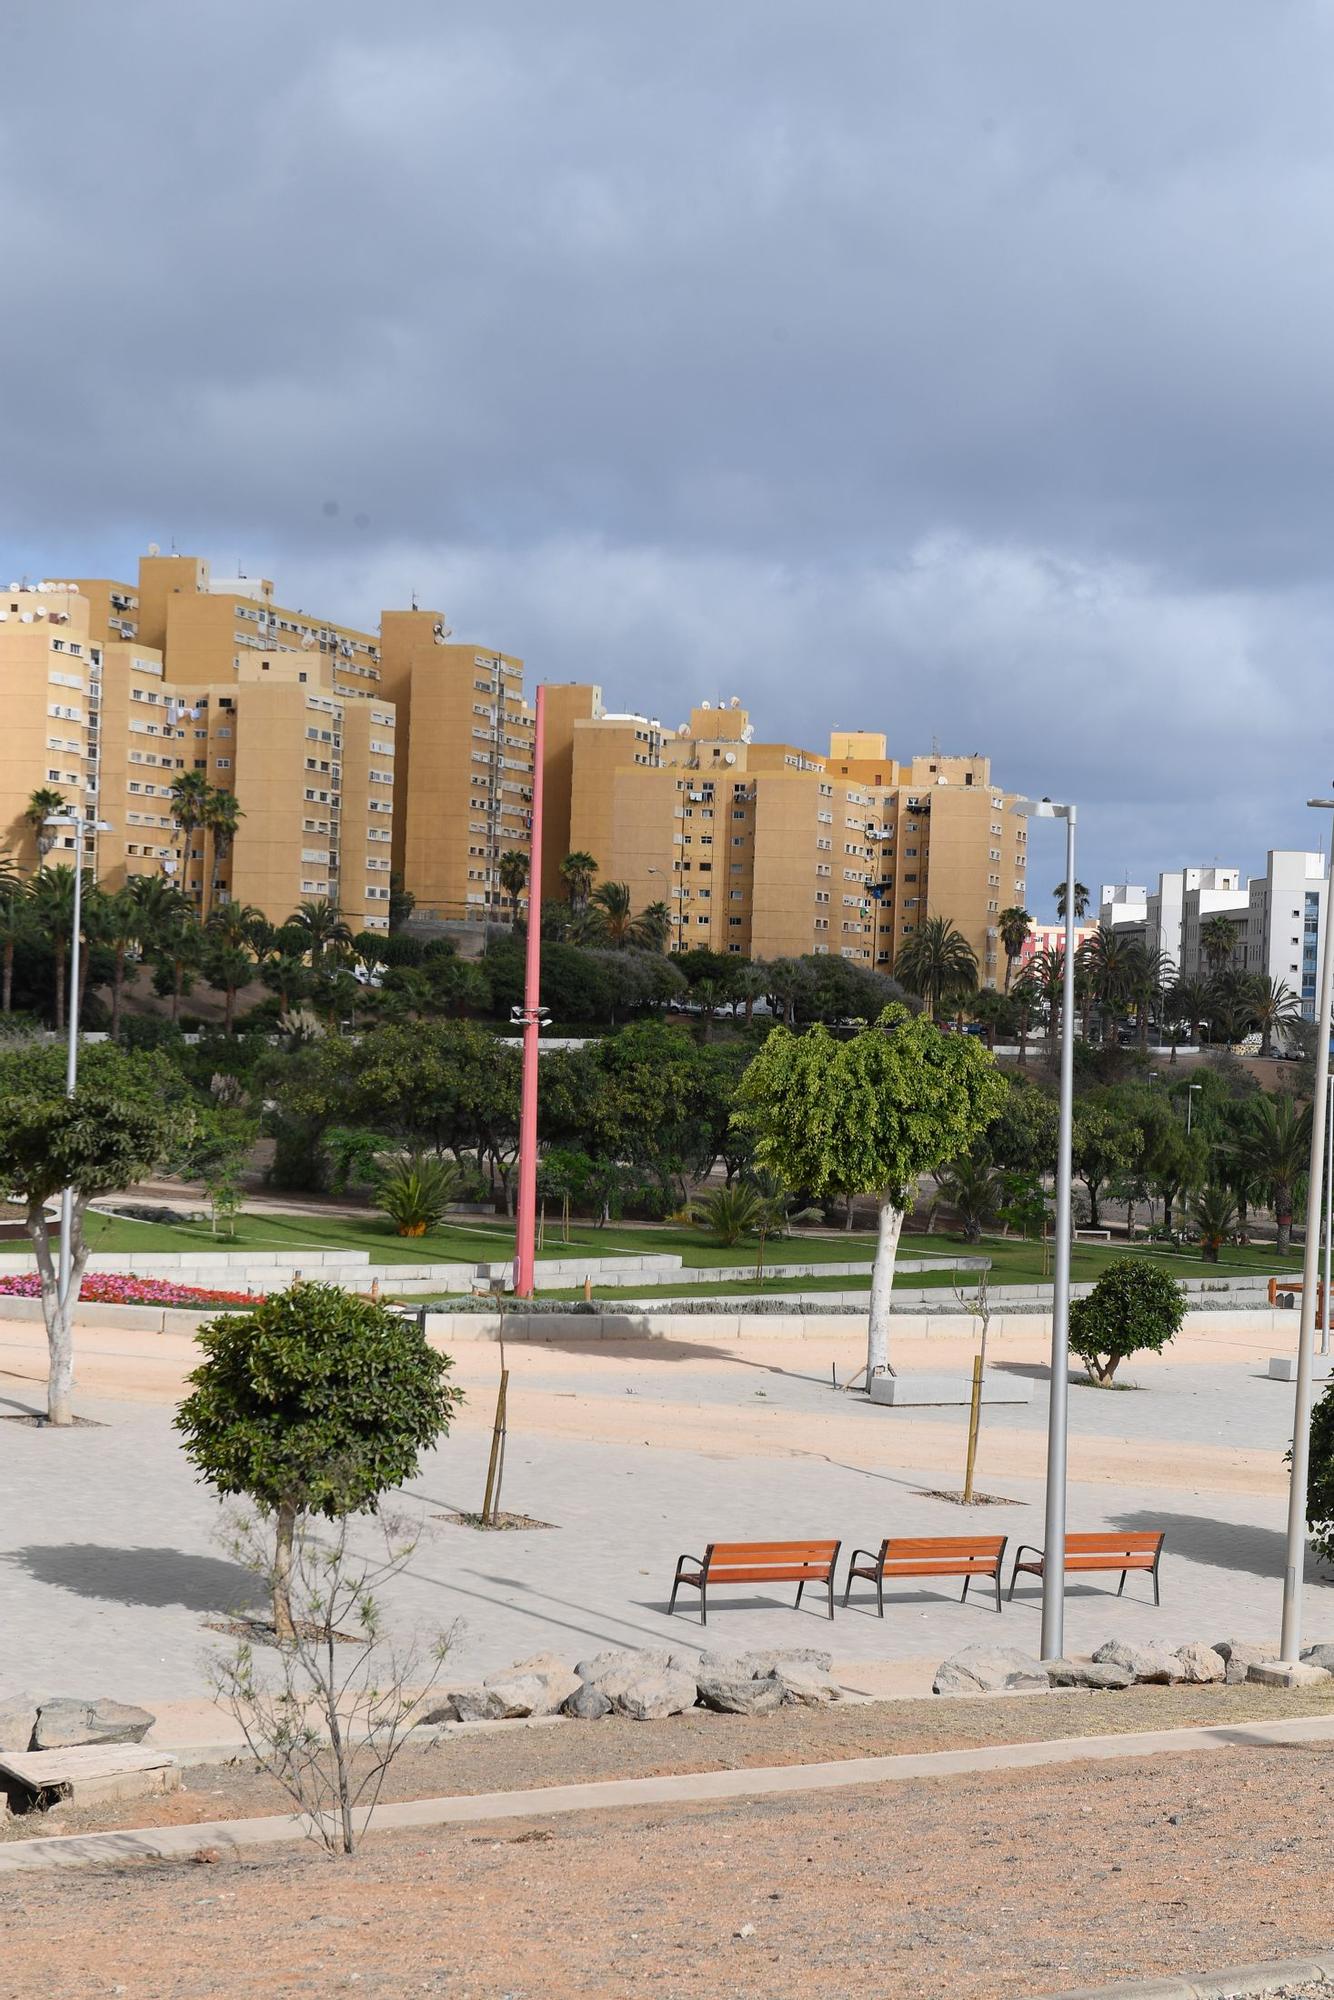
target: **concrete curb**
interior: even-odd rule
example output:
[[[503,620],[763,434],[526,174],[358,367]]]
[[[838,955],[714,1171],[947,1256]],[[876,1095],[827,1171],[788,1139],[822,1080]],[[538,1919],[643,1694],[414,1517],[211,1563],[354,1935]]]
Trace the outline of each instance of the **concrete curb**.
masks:
[[[734,1769],[651,1778],[614,1779],[505,1792],[431,1798],[380,1805],[373,1817],[376,1832],[479,1823],[599,1810],[763,1798],[1084,1762],[1334,1740],[1334,1717],[1306,1717],[1287,1722],[1191,1728],[950,1751],[851,1759],[830,1763]],[[310,1823],[299,1814],[282,1815],[21,1841],[0,1846],[0,1874],[186,1858],[205,1847],[231,1851],[304,1839]],[[1229,1989],[1197,1985],[1141,1986],[1118,1989],[1141,2000],[1204,1996],[1222,2000]]]
[[[1334,1953],[1317,1958],[1274,1961],[1198,1976],[1126,1982],[1104,1987],[1072,1989],[1059,1994],[1035,1996],[1035,2000],[1259,2000],[1297,1986],[1334,1986]]]

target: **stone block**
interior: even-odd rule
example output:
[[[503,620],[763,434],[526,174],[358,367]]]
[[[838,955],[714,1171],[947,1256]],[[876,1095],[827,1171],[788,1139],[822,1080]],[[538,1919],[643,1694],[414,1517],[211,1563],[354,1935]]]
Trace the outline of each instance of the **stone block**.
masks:
[[[1213,1649],[1225,1662],[1225,1680],[1228,1685],[1238,1685],[1245,1682],[1251,1665],[1277,1659],[1278,1647],[1272,1642],[1225,1640],[1215,1642]]]
[[[1210,1684],[1226,1680],[1227,1663],[1217,1651],[1202,1642],[1192,1642],[1176,1649],[1176,1657],[1183,1669],[1180,1679],[1189,1684]]]
[[[606,1650],[577,1662],[574,1670],[581,1680],[597,1683],[609,1673],[667,1669],[672,1657],[667,1649],[645,1649],[621,1648]]]
[[[1247,1678],[1249,1683],[1277,1689],[1294,1690],[1328,1686],[1334,1679],[1334,1675],[1317,1666],[1300,1662],[1288,1663],[1276,1661],[1253,1662],[1248,1669]]]
[[[1127,1668],[1108,1662],[1096,1662],[1064,1658],[1046,1664],[1051,1684],[1056,1687],[1067,1687],[1098,1691],[1116,1691],[1134,1685],[1134,1676]]]
[[[870,1385],[871,1403],[896,1407],[941,1406],[967,1406],[971,1404],[972,1386],[970,1376],[916,1373],[874,1377]],[[1028,1404],[1031,1400],[1031,1385],[1026,1378],[990,1372],[984,1380],[981,1396],[983,1405],[1010,1404]]]
[[[38,1796],[53,1793],[76,1804],[140,1797],[178,1789],[181,1776],[174,1757],[165,1751],[144,1749],[137,1746],[100,1744],[0,1755],[0,1780],[9,1794]]]
[[[697,1665],[701,1672],[707,1673],[757,1678],[774,1673],[783,1673],[789,1668],[818,1671],[827,1674],[832,1670],[832,1655],[824,1650],[800,1647],[751,1650],[735,1654],[707,1651],[700,1656]]]
[[[584,1684],[580,1676],[557,1660],[548,1666],[529,1666],[525,1669],[511,1669],[504,1673],[487,1677],[483,1684],[485,1688],[499,1692],[516,1702],[525,1702],[524,1714],[549,1715],[559,1712],[564,1702]]]
[[[784,1705],[817,1707],[827,1705],[842,1699],[843,1689],[831,1676],[816,1669],[797,1667],[784,1667],[777,1675],[783,1690]]]
[[[1048,1689],[1051,1684],[1047,1670],[1039,1661],[1015,1648],[1000,1646],[976,1645],[964,1649],[941,1664],[933,1682],[933,1693],[959,1693],[992,1692],[1013,1689]]]
[[[144,1709],[105,1698],[90,1700],[59,1698],[40,1704],[32,1741],[34,1751],[60,1750],[79,1746],[139,1744],[155,1721],[154,1716]]]
[[[593,1685],[609,1699],[615,1711],[634,1720],[660,1719],[683,1712],[695,1705],[697,1684],[693,1676],[665,1668],[659,1670],[650,1668],[607,1673]]]
[[[521,1711],[512,1711],[508,1705],[509,1690],[498,1687],[493,1688],[480,1684],[468,1684],[450,1691],[449,1698],[458,1720],[463,1722],[498,1721]]]

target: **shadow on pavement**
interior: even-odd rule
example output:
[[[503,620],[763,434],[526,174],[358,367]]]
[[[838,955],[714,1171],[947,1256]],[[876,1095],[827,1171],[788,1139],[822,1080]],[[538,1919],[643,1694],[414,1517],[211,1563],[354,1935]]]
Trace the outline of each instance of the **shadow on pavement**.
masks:
[[[1164,1598],[1170,1588],[1170,1559],[1175,1555],[1197,1563],[1276,1580],[1282,1578],[1285,1561],[1285,1537],[1283,1531],[1204,1516],[1147,1509],[1108,1515],[1109,1526],[1126,1530],[1160,1530],[1166,1533],[1163,1558]],[[1308,1555],[1307,1581],[1332,1583],[1334,1578],[1316,1567],[1316,1559]]]
[[[90,1598],[149,1607],[179,1606],[200,1612],[229,1612],[243,1609],[264,1599],[263,1587],[246,1569],[220,1558],[191,1555],[173,1548],[151,1547],[127,1548],[86,1543],[29,1545],[7,1552],[2,1560],[25,1571],[35,1580]]]

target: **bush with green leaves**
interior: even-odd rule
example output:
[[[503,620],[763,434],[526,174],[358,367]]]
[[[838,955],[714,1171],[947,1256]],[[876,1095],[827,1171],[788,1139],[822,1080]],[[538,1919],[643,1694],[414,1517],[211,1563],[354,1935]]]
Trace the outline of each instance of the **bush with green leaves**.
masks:
[[[447,1432],[463,1392],[449,1383],[450,1359],[431,1349],[415,1321],[330,1285],[299,1282],[248,1311],[225,1314],[201,1326],[197,1338],[206,1359],[188,1378],[192,1388],[174,1420],[196,1472],[223,1496],[245,1496],[274,1520],[273,1619],[279,1641],[292,1638],[290,1580],[293,1539],[300,1515],[319,1513],[331,1519],[376,1510],[381,1495],[416,1475],[421,1454]]]
[[[450,1202],[456,1198],[461,1181],[459,1170],[453,1162],[428,1154],[414,1153],[397,1160],[383,1175],[377,1185],[376,1204],[394,1223],[397,1234],[404,1237],[419,1237],[438,1226]]]
[[[1091,1377],[1100,1384],[1110,1383],[1121,1361],[1138,1352],[1160,1352],[1179,1330],[1185,1313],[1185,1295],[1181,1286],[1154,1263],[1142,1257],[1128,1256],[1116,1259],[1106,1267],[1088,1296],[1070,1303],[1070,1349],[1083,1360]]]
[[[692,1220],[701,1225],[723,1246],[732,1247],[744,1236],[758,1233],[763,1215],[763,1204],[756,1189],[744,1182],[731,1187],[718,1188],[696,1197],[689,1206]]]
[[[1331,1383],[1313,1409],[1310,1422],[1307,1513],[1311,1546],[1323,1561],[1334,1565],[1334,1383]]]

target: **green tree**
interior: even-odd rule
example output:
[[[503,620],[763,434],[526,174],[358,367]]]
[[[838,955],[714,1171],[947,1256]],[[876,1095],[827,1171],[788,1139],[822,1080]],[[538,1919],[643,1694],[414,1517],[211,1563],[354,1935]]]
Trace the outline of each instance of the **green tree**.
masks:
[[[931,1204],[932,1216],[941,1205],[953,1211],[965,1241],[973,1245],[980,1241],[985,1227],[1001,1218],[1011,1192],[1007,1176],[992,1166],[980,1149],[945,1165],[935,1174],[936,1192]]]
[[[1017,1032],[1019,1011],[1011,993],[984,987],[974,995],[969,1003],[968,1010],[974,1021],[983,1027],[988,1050],[994,1050],[998,1036],[1002,1035],[1007,1039]]]
[[[1199,1235],[1203,1260],[1218,1263],[1221,1246],[1233,1235],[1237,1224],[1238,1208],[1235,1196],[1228,1188],[1216,1185],[1206,1185],[1193,1197],[1190,1207],[1190,1217]]]
[[[32,942],[36,936],[36,915],[30,891],[6,861],[0,865],[0,1008],[6,1016],[12,1012],[15,957],[19,948]]]
[[[375,1204],[390,1218],[399,1237],[421,1237],[439,1225],[450,1202],[457,1198],[462,1178],[455,1162],[418,1152],[393,1162],[378,1180]]]
[[[247,1312],[228,1313],[204,1325],[196,1336],[206,1358],[189,1378],[192,1388],[174,1420],[196,1472],[223,1496],[245,1495],[274,1520],[273,1621],[279,1642],[291,1642],[290,1568],[293,1539],[300,1516],[317,1512],[330,1519],[376,1510],[381,1495],[417,1475],[421,1454],[447,1433],[462,1392],[449,1383],[450,1361],[430,1348],[414,1321],[333,1286],[299,1282]]]
[[[181,833],[184,853],[183,860],[182,886],[188,890],[190,874],[190,846],[193,835],[205,827],[212,798],[212,789],[202,771],[180,772],[173,780],[170,789],[173,818]],[[201,891],[201,897],[206,894],[207,877],[204,876],[205,889]],[[206,902],[202,913],[207,914]]]
[[[1231,964],[1238,942],[1238,929],[1233,920],[1220,912],[1205,919],[1200,928],[1200,948],[1211,972],[1215,977]]]
[[[907,991],[925,1000],[928,1017],[934,1020],[944,1004],[974,992],[978,984],[978,962],[973,949],[948,917],[929,917],[917,926],[896,951],[894,975]]]
[[[1100,924],[1081,948],[1081,957],[1094,999],[1103,1014],[1103,1038],[1105,1042],[1115,1041],[1118,1021],[1129,1003],[1142,962],[1139,946],[1134,940],[1104,924]]]
[[[327,897],[303,901],[288,922],[287,928],[304,937],[312,968],[317,969],[322,965],[326,951],[338,951],[351,944],[352,933],[336,904]]]
[[[138,949],[144,936],[144,914],[140,902],[125,888],[101,899],[97,940],[110,950],[112,957],[112,991],[110,1033],[113,1041],[119,1041],[127,956]]]
[[[616,949],[630,943],[634,920],[631,893],[626,882],[607,881],[599,884],[589,898],[583,921],[587,929],[587,943],[603,942]]]
[[[757,1233],[761,1223],[763,1204],[756,1188],[743,1182],[735,1186],[711,1190],[696,1196],[691,1204],[691,1217],[726,1247],[734,1247],[745,1235]]]
[[[1086,885],[1076,879],[1073,887],[1074,917],[1077,922],[1082,920],[1086,915],[1089,907],[1090,893]],[[1058,920],[1064,921],[1067,914],[1067,884],[1063,879],[1053,890]]]
[[[925,1018],[896,1005],[886,1008],[874,1027],[841,1041],[817,1026],[801,1036],[775,1028],[747,1068],[737,1092],[736,1120],[755,1135],[756,1159],[781,1182],[815,1194],[875,1195],[879,1217],[868,1326],[868,1377],[888,1367],[888,1326],[897,1244],[920,1177],[967,1152],[1003,1103],[1005,1086],[991,1059],[972,1037],[943,1035]]]
[[[63,863],[43,869],[32,885],[32,907],[36,924],[49,943],[53,958],[55,973],[55,1026],[58,1033],[64,1032],[66,1017],[66,973],[72,932],[75,898],[75,870]]]
[[[221,867],[233,848],[241,820],[245,815],[234,794],[229,790],[218,788],[210,790],[204,809],[203,824],[211,844],[211,859],[206,877],[208,888],[202,914],[206,922],[210,910],[219,893]]]
[[[1257,975],[1250,984],[1250,1011],[1252,1020],[1261,1033],[1261,1054],[1270,1056],[1275,1032],[1283,1034],[1302,1018],[1301,1002],[1287,983],[1267,975]]]
[[[1073,1136],[1073,1166],[1076,1177],[1083,1182],[1088,1195],[1090,1226],[1100,1227],[1099,1199],[1106,1183],[1133,1168],[1136,1160],[1138,1133],[1131,1119],[1112,1102],[1089,1101],[1076,1105]]]
[[[1089,1295],[1070,1303],[1070,1349],[1084,1360],[1091,1378],[1103,1385],[1110,1383],[1120,1363],[1128,1356],[1141,1351],[1158,1352],[1179,1332],[1185,1313],[1185,1296],[1181,1287],[1155,1264],[1140,1255],[1116,1259],[1103,1270]]]
[[[1004,990],[1007,995],[1010,991],[1015,966],[1028,938],[1033,921],[1029,912],[1021,906],[1009,906],[999,913],[997,927],[1006,959]]]
[[[84,1237],[84,1215],[90,1199],[133,1184],[161,1166],[188,1126],[188,1114],[172,1103],[171,1074],[158,1059],[95,1046],[84,1052],[75,1095],[65,1094],[65,1051],[55,1048],[19,1051],[0,1059],[0,1181],[25,1207],[25,1223],[37,1262],[49,1354],[48,1413],[51,1424],[72,1423],[73,1317],[90,1248]],[[60,1295],[57,1266],[58,1228],[46,1211],[67,1187],[71,1190],[70,1282],[65,1296]]]
[[[510,849],[501,854],[498,866],[498,873],[501,886],[511,900],[511,926],[516,929],[519,919],[520,899],[529,879],[530,859],[528,853],[519,849]]]

